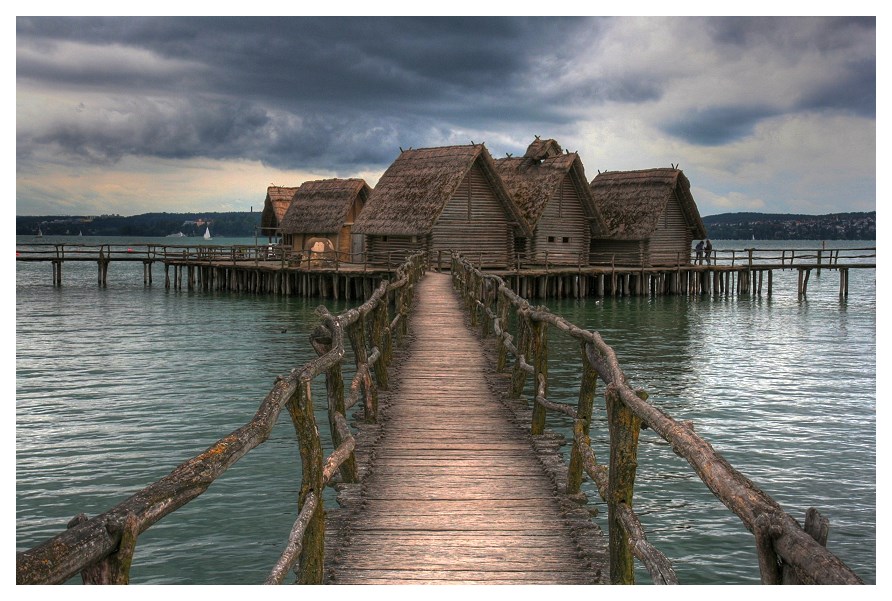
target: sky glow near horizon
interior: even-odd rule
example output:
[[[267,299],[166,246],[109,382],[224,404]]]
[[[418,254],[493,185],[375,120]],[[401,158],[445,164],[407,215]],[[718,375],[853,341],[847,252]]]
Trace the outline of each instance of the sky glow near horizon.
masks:
[[[534,135],[555,139],[566,149],[580,153],[589,181],[600,171],[679,166],[689,178],[701,215],[745,211],[816,214],[876,210],[876,19],[791,17],[649,18],[422,18],[16,17],[16,214],[31,215],[261,210],[267,185],[299,186],[303,181],[331,177],[363,177],[372,187],[402,149],[483,142],[495,158],[522,154]]]

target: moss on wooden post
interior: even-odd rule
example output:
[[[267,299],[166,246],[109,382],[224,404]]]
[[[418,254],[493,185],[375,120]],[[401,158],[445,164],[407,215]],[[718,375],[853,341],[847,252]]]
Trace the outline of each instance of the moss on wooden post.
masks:
[[[583,369],[581,379],[579,398],[577,406],[577,422],[581,427],[581,435],[587,440],[589,434],[598,374],[588,359],[585,342],[580,342]],[[572,447],[568,471],[567,493],[573,495],[580,493],[583,473],[583,459],[575,443]]]
[[[348,336],[354,353],[355,363],[357,371],[364,370],[368,376],[368,354],[365,341],[365,316],[362,316],[353,324],[347,328]],[[365,403],[365,421],[373,423],[377,422],[378,399],[377,388],[372,379],[364,376],[363,396]]]
[[[314,415],[311,394],[311,380],[302,378],[298,383],[296,393],[288,400],[287,407],[298,437],[302,466],[302,480],[298,500],[298,513],[303,507],[310,493],[315,491],[319,499],[319,506],[310,520],[303,537],[301,554],[297,575],[299,584],[321,584],[323,577],[324,555],[324,532],[325,528],[322,498],[323,486],[323,453]]]
[[[519,310],[517,313],[517,327],[518,331],[517,342],[517,357],[513,369],[511,381],[510,398],[519,398],[522,396],[527,374],[521,365],[521,357],[528,359],[530,354],[530,319],[528,314],[528,310]]]
[[[497,311],[499,318],[499,327],[502,332],[508,332],[508,313],[510,305],[510,301],[500,289],[497,293]],[[504,338],[500,337],[498,342],[497,349],[498,349],[496,371],[503,372],[506,367],[508,350]]]
[[[375,378],[379,389],[387,390],[389,386],[387,367],[388,362],[385,356],[385,343],[386,329],[388,323],[386,299],[379,302],[378,306],[373,310],[372,317],[372,326],[371,333],[372,345],[378,347],[380,355],[374,366]]]
[[[627,534],[620,520],[617,509],[620,504],[626,504],[630,509],[633,504],[634,483],[637,467],[637,447],[641,421],[622,401],[615,385],[609,384],[605,395],[610,437],[610,451],[608,489],[609,560],[611,584],[634,584],[634,566],[633,557]]]
[[[547,321],[531,321],[531,342],[530,346],[533,357],[534,375],[534,386],[538,388],[539,376],[543,377],[544,384],[542,388],[543,394],[547,398],[548,387],[547,340]],[[545,428],[546,408],[538,403],[533,403],[531,430],[532,435],[543,435]]]
[[[327,411],[330,430],[333,447],[336,449],[344,442],[336,423],[335,417],[336,413],[346,417],[344,393],[344,386],[342,373],[341,362],[337,361],[326,371]],[[332,336],[328,328],[319,326],[311,337],[311,343],[318,355],[322,356],[332,350]],[[351,453],[350,457],[343,462],[339,469],[343,481],[349,483],[357,483],[357,471],[355,453]]]

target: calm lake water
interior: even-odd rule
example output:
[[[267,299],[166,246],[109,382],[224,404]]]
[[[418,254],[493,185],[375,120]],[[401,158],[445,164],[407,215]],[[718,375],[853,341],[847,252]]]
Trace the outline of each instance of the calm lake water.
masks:
[[[50,265],[16,263],[16,551],[27,549],[62,531],[73,515],[102,513],[248,421],[278,376],[314,357],[306,339],[316,323],[313,312],[320,300],[164,290],[162,269],[156,268],[154,286],[143,286],[141,265],[111,264],[107,289],[96,287],[96,265],[65,263],[62,288],[52,288]],[[776,273],[774,297],[589,299],[545,303],[581,326],[597,330],[614,346],[628,378],[651,393],[651,401],[677,419],[694,420],[696,431],[798,520],[813,505],[831,520],[829,547],[868,583],[876,582],[876,315],[875,270],[851,270],[849,299],[840,301],[836,273],[812,274],[807,300],[796,299],[796,272]],[[282,551],[295,516],[300,462],[293,428],[285,415],[268,441],[234,465],[205,493],[140,536],[131,572],[132,583],[242,584],[261,583]],[[749,584],[759,580],[752,536],[664,443],[648,430],[642,432],[635,505],[651,541],[672,559],[682,584]],[[578,347],[556,334],[550,339],[550,397],[571,402],[577,396]],[[716,248],[766,247],[817,248],[820,242],[716,242]],[[606,461],[606,430],[601,408],[592,433],[597,455]],[[828,247],[875,246],[873,242],[828,242]],[[550,427],[568,432],[568,424],[555,416]],[[327,422],[320,412],[320,430],[326,438]],[[597,519],[605,530],[606,506]],[[639,571],[638,582],[650,582],[645,572]],[[220,239],[217,243],[254,243]],[[102,240],[136,244],[138,240]],[[332,311],[345,306],[327,302]]]

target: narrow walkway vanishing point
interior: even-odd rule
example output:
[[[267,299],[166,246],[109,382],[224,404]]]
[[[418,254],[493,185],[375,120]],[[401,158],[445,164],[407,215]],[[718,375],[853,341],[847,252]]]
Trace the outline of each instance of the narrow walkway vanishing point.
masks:
[[[527,431],[525,436],[513,413],[489,387],[484,370],[487,364],[481,344],[465,324],[465,315],[448,275],[429,272],[417,285],[415,301],[419,310],[413,311],[408,327],[413,339],[402,354],[397,374],[404,385],[394,384],[389,394],[381,393],[382,426],[352,516],[346,520],[334,548],[326,548],[328,582],[338,584],[484,584],[600,584],[607,567],[585,550],[594,542],[577,540],[583,535],[603,546],[601,531],[587,520],[587,528],[573,530],[580,513],[589,514],[559,494]],[[350,506],[334,513],[349,512]]]

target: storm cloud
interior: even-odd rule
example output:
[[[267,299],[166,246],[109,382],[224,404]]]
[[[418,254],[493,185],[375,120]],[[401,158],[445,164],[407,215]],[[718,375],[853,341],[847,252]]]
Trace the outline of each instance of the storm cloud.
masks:
[[[611,153],[604,143],[630,124],[648,137],[638,141],[640,164],[629,164],[626,150],[616,148],[610,168],[645,168],[664,164],[659,144],[696,170],[699,152],[736,148],[760,135],[767,124],[788,123],[794,115],[841,115],[860,122],[876,122],[875,19],[787,18],[646,19],[590,18],[18,18],[16,22],[17,149],[17,213],[26,212],[37,194],[27,182],[53,170],[113,170],[124,161],[171,161],[249,162],[282,172],[348,175],[381,173],[402,148],[485,141],[493,154],[520,153],[535,133],[556,138],[566,147],[580,152],[584,161]],[[717,178],[715,165],[703,166],[703,172]]]

